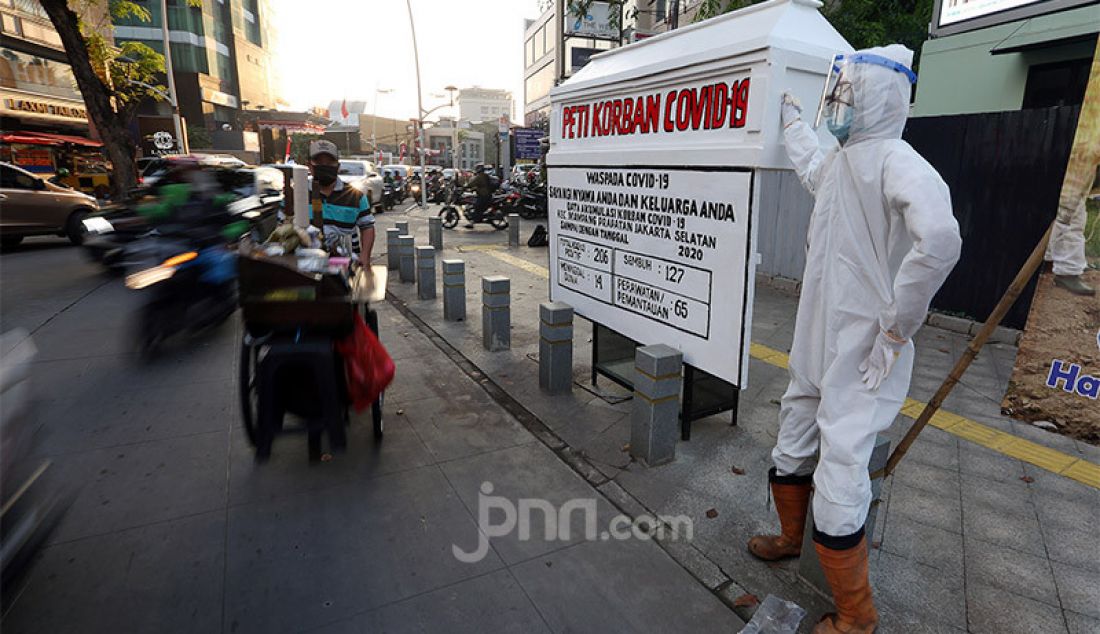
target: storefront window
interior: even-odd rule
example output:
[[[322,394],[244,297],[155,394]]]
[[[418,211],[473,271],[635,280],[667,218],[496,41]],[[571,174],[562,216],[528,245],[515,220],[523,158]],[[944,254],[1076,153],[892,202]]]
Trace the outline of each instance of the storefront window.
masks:
[[[68,64],[35,56],[5,48],[0,48],[0,86],[33,93],[74,100],[81,100],[82,96],[78,90],[71,68]]]

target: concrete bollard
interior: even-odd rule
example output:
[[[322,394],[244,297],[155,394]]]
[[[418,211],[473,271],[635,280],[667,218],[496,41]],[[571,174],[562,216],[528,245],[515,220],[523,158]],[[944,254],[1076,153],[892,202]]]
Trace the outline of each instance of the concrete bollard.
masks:
[[[402,283],[410,283],[415,282],[416,276],[415,267],[414,240],[413,236],[407,235],[400,235],[398,239],[399,267],[399,278]]]
[[[396,271],[399,270],[400,258],[398,244],[398,238],[401,234],[400,230],[395,228],[386,228],[387,259],[387,266],[388,270]]]
[[[415,246],[416,264],[417,291],[419,299],[436,299],[435,253],[435,249],[430,246]]]
[[[507,218],[509,225],[509,247],[518,247],[520,239],[520,216],[517,214],[508,214]]]
[[[399,231],[399,235],[412,235],[409,230],[409,221],[398,221],[394,224]]]
[[[443,246],[443,241],[442,218],[436,216],[428,218],[429,236],[429,243],[436,251],[438,253],[442,254]]]
[[[464,321],[466,317],[466,291],[464,271],[464,261],[455,259],[443,259],[442,264],[444,319],[448,321]]]
[[[630,455],[653,467],[674,460],[678,435],[683,356],[681,352],[663,343],[636,348],[635,355],[634,392],[632,411]]]
[[[574,312],[570,305],[560,302],[542,302],[540,306],[539,379],[540,388],[552,394],[570,393],[572,389],[573,316]]]
[[[798,567],[798,576],[809,586],[827,599],[832,599],[832,593],[822,570],[813,541],[814,523],[811,499],[804,530],[801,554]],[[874,535],[877,510],[880,504],[883,478],[871,479],[871,501],[864,527],[867,547],[871,548]],[[870,474],[885,468],[890,452],[890,440],[882,435],[877,435],[868,468]]]
[[[484,276],[482,280],[482,323],[483,345],[486,350],[493,351],[506,350],[510,348],[510,281],[508,277],[502,276]]]

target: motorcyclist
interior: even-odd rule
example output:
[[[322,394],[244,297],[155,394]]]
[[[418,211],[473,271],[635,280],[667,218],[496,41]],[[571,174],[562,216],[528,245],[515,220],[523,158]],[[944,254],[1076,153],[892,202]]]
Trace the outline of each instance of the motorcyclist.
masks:
[[[468,228],[473,228],[475,222],[480,222],[483,218],[491,203],[491,197],[493,188],[485,164],[477,164],[475,167],[475,175],[466,186],[475,191],[476,197],[473,215],[465,226]]]
[[[63,182],[63,179],[68,178],[71,174],[69,169],[62,167],[57,169],[55,175],[47,180],[51,183],[58,186],[69,188],[71,189],[71,187]]]

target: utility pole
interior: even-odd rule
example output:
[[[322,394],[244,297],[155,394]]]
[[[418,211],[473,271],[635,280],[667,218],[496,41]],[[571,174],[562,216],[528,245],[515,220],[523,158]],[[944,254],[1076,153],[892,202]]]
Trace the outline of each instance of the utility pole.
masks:
[[[679,23],[680,5],[680,0],[671,0],[670,14],[669,18],[670,22],[670,30],[674,30],[678,28]]]
[[[167,0],[161,0],[162,37],[169,96],[178,148],[181,153],[187,153],[188,149],[183,132],[174,78],[169,34]]]
[[[417,81],[418,114],[417,125],[417,133],[419,160],[421,168],[421,206],[427,206],[427,193],[425,185],[426,179],[426,169],[425,165],[423,123],[424,111],[422,103],[422,93],[418,52],[414,20],[411,4],[411,0],[406,0],[409,17],[414,53],[414,58]]]

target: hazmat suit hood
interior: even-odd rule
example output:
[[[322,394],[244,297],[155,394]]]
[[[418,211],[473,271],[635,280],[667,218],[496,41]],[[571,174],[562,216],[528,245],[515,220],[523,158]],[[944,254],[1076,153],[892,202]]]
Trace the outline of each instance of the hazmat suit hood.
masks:
[[[900,139],[908,116],[912,84],[904,74],[876,64],[858,63],[849,65],[845,72],[850,74],[848,78],[852,83],[853,97],[853,116],[849,137],[845,145],[849,145],[865,139]],[[886,46],[865,49],[856,52],[876,55],[890,59],[912,69],[914,52],[899,43]]]

